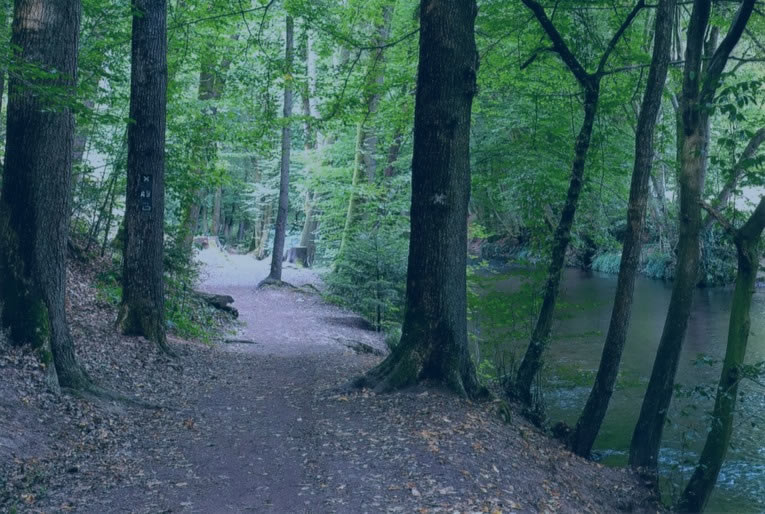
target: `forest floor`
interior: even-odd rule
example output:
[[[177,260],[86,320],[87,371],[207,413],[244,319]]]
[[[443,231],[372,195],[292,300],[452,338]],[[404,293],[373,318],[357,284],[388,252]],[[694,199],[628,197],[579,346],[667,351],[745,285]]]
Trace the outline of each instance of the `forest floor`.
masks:
[[[337,388],[377,363],[383,357],[362,350],[385,351],[382,339],[358,316],[324,302],[311,288],[254,288],[267,273],[267,263],[213,249],[200,252],[204,267],[201,290],[232,295],[240,315],[235,338],[252,342],[210,345],[170,339],[179,359],[169,361],[144,339],[119,336],[114,329],[115,308],[100,300],[93,287],[94,265],[73,265],[69,277],[69,316],[81,360],[99,384],[159,405],[159,409],[145,409],[45,392],[45,371],[31,353],[0,343],[0,512],[221,512],[420,512],[657,512],[654,494],[628,470],[606,468],[572,455],[516,414],[509,425],[498,418],[495,403],[473,404],[437,390],[420,387],[396,394],[377,395],[365,390],[349,393]],[[311,270],[284,269],[284,279],[298,286],[321,284]]]

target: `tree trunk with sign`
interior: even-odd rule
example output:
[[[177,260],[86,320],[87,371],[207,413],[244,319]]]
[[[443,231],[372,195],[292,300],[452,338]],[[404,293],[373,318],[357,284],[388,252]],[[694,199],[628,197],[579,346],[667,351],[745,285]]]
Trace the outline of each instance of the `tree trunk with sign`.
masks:
[[[143,336],[155,342],[163,352],[172,353],[167,344],[165,334],[163,269],[164,185],[167,67],[166,0],[136,0],[134,6],[137,14],[133,17],[130,112],[131,121],[128,127],[128,173],[125,216],[126,236],[124,252],[123,289],[118,324],[124,334]]]

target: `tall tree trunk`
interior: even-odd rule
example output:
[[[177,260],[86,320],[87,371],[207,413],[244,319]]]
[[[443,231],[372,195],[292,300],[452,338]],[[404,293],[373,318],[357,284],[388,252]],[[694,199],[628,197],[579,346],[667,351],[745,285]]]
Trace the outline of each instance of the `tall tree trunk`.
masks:
[[[133,18],[132,31],[130,114],[131,122],[128,126],[128,150],[126,208],[125,213],[126,235],[124,256],[122,300],[117,324],[125,335],[141,335],[156,343],[161,351],[172,354],[166,340],[165,328],[163,262],[165,142],[167,74],[166,0],[133,0],[136,13]]]
[[[307,256],[305,265],[310,267],[313,263],[315,255],[315,233],[317,229],[317,221],[314,212],[314,206],[317,201],[317,195],[306,191],[306,200],[304,205],[305,211],[305,220],[301,234],[300,246],[306,247]]]
[[[680,197],[678,264],[668,311],[649,382],[631,442],[629,462],[632,466],[656,470],[662,434],[674,387],[674,381],[692,304],[693,294],[698,281],[700,231],[702,224],[700,204],[705,181],[708,134],[708,107],[713,100],[730,53],[738,42],[752,12],[756,0],[744,0],[726,36],[717,49],[702,74],[702,57],[705,34],[711,10],[711,0],[695,0],[688,29],[681,103],[682,121],[682,144],[681,167],[678,178]]]
[[[385,74],[384,51],[383,46],[389,39],[393,7],[388,5],[383,7],[382,23],[377,28],[377,35],[374,43],[378,47],[372,56],[371,68],[367,86],[367,118],[371,118],[377,113],[382,95]],[[363,157],[367,180],[372,185],[376,179],[378,165],[376,155],[378,138],[373,124],[369,124],[369,130],[363,135]]]
[[[597,70],[591,74],[586,71],[570,50],[541,5],[534,0],[521,0],[532,12],[552,42],[554,48],[579,83],[584,93],[584,119],[575,143],[571,177],[566,199],[559,222],[554,233],[553,246],[541,309],[527,349],[518,371],[513,392],[520,401],[528,406],[532,405],[532,386],[535,378],[543,365],[543,354],[549,341],[561,277],[565,262],[565,256],[571,236],[571,231],[584,178],[584,171],[600,95],[600,84],[604,68],[611,53],[624,32],[644,5],[643,0],[639,0],[609,42],[607,47],[600,59]]]
[[[364,135],[363,123],[361,120],[357,125],[354,163],[350,193],[346,215],[345,223],[341,237],[340,247],[335,262],[335,266],[343,258],[350,236],[351,228],[355,214],[358,184],[361,176],[362,154],[362,147]]]
[[[231,57],[224,57],[217,68],[217,54],[214,47],[201,59],[197,96],[199,100],[207,103],[202,114],[210,117],[210,122],[213,123],[217,113],[216,101],[220,99],[224,92],[226,81],[226,74],[232,62]],[[186,251],[191,252],[194,237],[200,222],[199,218],[203,211],[203,206],[206,196],[204,189],[200,188],[192,193],[191,200],[185,212],[185,221],[183,225],[183,243]],[[204,166],[195,172],[201,176],[205,171],[204,167],[210,168],[214,166],[217,159],[217,145],[210,134],[205,134],[205,143],[200,150],[201,152],[200,160]],[[206,217],[202,225],[205,231],[208,231]],[[217,232],[213,230],[213,235],[217,236]]]
[[[732,434],[734,414],[751,325],[750,309],[759,265],[758,243],[765,225],[765,199],[761,198],[758,206],[745,224],[737,231],[723,221],[732,233],[737,250],[738,269],[731,310],[726,351],[712,415],[711,428],[709,432],[697,466],[677,505],[677,511],[682,512],[694,513],[703,511],[716,482],[730,443]]]
[[[222,190],[221,186],[217,186],[215,190],[213,202],[213,209],[211,229],[211,233],[214,237],[218,237],[220,232],[221,224],[221,210]]]
[[[382,45],[386,42],[389,36],[392,13],[390,5],[383,8],[383,23],[378,27],[376,41],[380,48],[372,55],[368,69],[368,79],[366,85],[366,112],[362,120],[358,122],[357,129],[354,165],[351,190],[341,242],[336,262],[343,256],[352,230],[358,198],[356,190],[362,175],[362,164],[366,173],[367,182],[371,184],[375,181],[377,173],[377,160],[375,156],[377,144],[377,137],[372,127],[368,131],[365,124],[377,112],[381,98],[381,89],[384,82],[383,53]]]
[[[104,257],[108,243],[112,224],[114,215],[114,210],[116,199],[116,188],[113,186],[112,188],[105,228],[101,247],[100,252],[101,257]]]
[[[475,1],[445,0],[438,2],[422,0],[420,4],[420,42],[414,128],[414,152],[412,166],[411,232],[407,276],[406,304],[401,341],[394,351],[377,367],[355,381],[356,385],[386,391],[407,387],[419,381],[430,380],[445,386],[458,394],[474,398],[485,396],[487,391],[478,383],[474,365],[468,351],[466,309],[466,262],[468,201],[470,193],[469,142],[472,100],[476,90],[477,56],[474,34],[474,26],[477,9]]]
[[[315,99],[317,75],[316,62],[317,58],[313,42],[313,37],[309,29],[306,38],[306,67],[308,83],[303,101],[303,108],[306,119],[305,128],[306,150],[319,150],[314,158],[321,158],[321,151],[324,146],[324,137],[313,127],[312,120],[318,118],[319,114]],[[304,207],[305,217],[303,229],[301,235],[300,246],[307,247],[307,265],[311,267],[315,254],[315,233],[318,225],[316,219],[315,204],[318,199],[315,192],[306,190]],[[311,166],[308,167],[310,174]]]
[[[43,77],[35,73],[15,73],[9,79],[6,156],[0,204],[0,299],[3,303],[2,326],[8,328],[11,340],[17,344],[29,343],[41,350],[44,358],[52,359],[59,386],[84,390],[92,385],[76,359],[74,343],[69,330],[65,308],[66,282],[66,254],[74,130],[71,108],[59,104],[51,105],[30,86],[57,87],[71,95],[75,95],[78,40],[81,11],[80,2],[71,0],[16,0],[11,41],[15,62],[25,62],[56,75]]]
[[[642,247],[645,213],[648,197],[648,188],[654,156],[653,136],[669,65],[675,0],[660,0],[656,15],[653,55],[637,125],[634,162],[627,216],[627,225],[611,319],[597,375],[587,402],[578,420],[570,442],[572,450],[580,456],[589,456],[607,410],[618,373],[631,315],[635,278],[637,274]]]
[[[394,166],[400,154],[403,141],[403,135],[399,126],[394,134],[393,139],[388,151],[386,166],[384,173],[384,177],[389,178],[393,177],[395,173],[395,168]]]
[[[291,79],[291,75],[293,56],[293,19],[289,14],[286,18],[285,53],[285,77],[283,115],[282,141],[281,152],[280,186],[274,243],[271,262],[270,273],[267,280],[281,282],[282,268],[282,257],[284,250],[289,199],[289,182],[291,138],[290,118],[292,114],[293,95]]]
[[[254,248],[256,260],[263,260],[266,256],[266,247],[268,242],[271,219],[273,207],[269,201],[264,207],[262,222],[260,224],[260,229],[257,236],[257,241],[255,249]]]

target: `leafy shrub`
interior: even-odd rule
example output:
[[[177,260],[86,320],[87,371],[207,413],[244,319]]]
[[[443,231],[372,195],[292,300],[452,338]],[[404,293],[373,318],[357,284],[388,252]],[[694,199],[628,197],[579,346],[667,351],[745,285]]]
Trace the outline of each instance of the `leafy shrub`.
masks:
[[[640,270],[642,274],[651,278],[666,280],[671,279],[674,275],[674,270],[675,262],[671,254],[660,251],[648,251],[643,258],[643,263]]]
[[[620,268],[621,252],[611,252],[607,253],[601,253],[594,258],[592,262],[592,270],[612,274],[618,274]]]
[[[329,299],[358,313],[372,323],[377,331],[391,331],[395,334],[395,328],[402,320],[406,279],[408,242],[402,235],[392,230],[376,227],[369,233],[358,234],[348,246],[344,254],[337,262],[336,269],[325,277],[328,288]]]

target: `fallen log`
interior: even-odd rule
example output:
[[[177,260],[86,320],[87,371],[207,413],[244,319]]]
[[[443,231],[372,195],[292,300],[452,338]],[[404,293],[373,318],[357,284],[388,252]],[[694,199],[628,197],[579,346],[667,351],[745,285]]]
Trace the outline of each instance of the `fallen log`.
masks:
[[[217,309],[230,313],[236,318],[238,317],[238,310],[229,304],[234,303],[234,298],[228,295],[222,295],[202,292],[200,291],[194,291],[194,294],[209,305]]]

